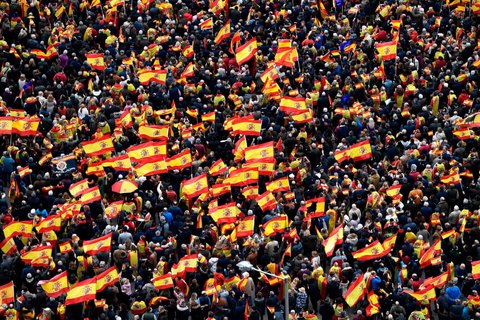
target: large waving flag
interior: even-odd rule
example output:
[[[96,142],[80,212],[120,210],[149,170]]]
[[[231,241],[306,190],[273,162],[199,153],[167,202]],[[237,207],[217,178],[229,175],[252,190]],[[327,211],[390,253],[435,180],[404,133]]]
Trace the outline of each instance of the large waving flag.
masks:
[[[171,288],[173,288],[174,284],[173,282],[172,275],[170,274],[165,274],[167,275],[160,276],[153,279],[152,278],[152,282],[157,290],[165,290]]]
[[[325,252],[327,256],[328,257],[332,256],[336,245],[342,244],[343,242],[343,236],[344,232],[343,227],[344,227],[343,223],[342,223],[334,229],[331,233],[328,238],[323,241],[323,245],[325,249]]]
[[[160,141],[151,141],[130,147],[127,149],[127,153],[131,160],[137,162],[145,162],[149,161],[153,157],[166,157],[167,151],[167,143],[165,139]]]
[[[244,186],[258,182],[259,174],[258,169],[256,168],[242,168],[231,171],[228,178],[224,181],[224,183],[228,183],[232,186]]]
[[[59,231],[61,228],[62,220],[60,215],[51,215],[39,222],[35,227],[38,233],[43,233],[51,231]]]
[[[348,305],[351,307],[355,306],[364,296],[366,292],[366,286],[365,279],[363,274],[360,274],[357,279],[353,282],[352,282],[347,291],[343,296]]]
[[[65,271],[47,280],[39,281],[39,283],[47,296],[52,298],[56,298],[62,294],[68,292],[69,289],[68,284],[68,278],[67,271]]]
[[[389,41],[391,42],[378,43],[375,45],[380,57],[381,57],[383,61],[392,60],[390,59],[395,59],[397,55],[397,43],[394,41]]]
[[[95,239],[83,241],[83,250],[86,254],[90,255],[94,255],[100,252],[109,252],[111,249],[112,234],[111,233],[104,236]]]
[[[6,304],[13,303],[15,298],[14,289],[14,285],[13,281],[10,282],[4,285],[0,286],[0,303],[2,304]]]
[[[149,158],[149,162],[140,163],[139,165],[135,166],[134,170],[137,177],[139,177],[144,176],[144,177],[161,174],[169,172],[168,171],[168,167],[164,157],[154,157],[153,158]]]
[[[16,120],[12,122],[12,133],[15,133],[21,136],[35,136],[37,133],[40,122],[40,118],[24,118],[22,119],[16,119]]]
[[[436,260],[434,259],[437,254],[441,253],[441,242],[439,238],[435,243],[433,243],[429,249],[421,256],[419,261],[421,269],[422,268],[424,268],[432,264],[433,263],[431,262]]]
[[[67,294],[65,302],[66,306],[79,303],[86,301],[94,300],[96,296],[96,278],[92,278],[79,282],[72,287],[70,289]]]
[[[42,246],[32,249],[29,251],[22,254],[21,259],[24,263],[29,264],[31,264],[32,261],[36,259],[43,258],[43,257],[50,258],[52,255],[52,248],[54,248],[50,245],[46,246]]]
[[[204,21],[200,22],[199,25],[202,31],[203,30],[208,30],[213,28],[213,18],[209,18]]]
[[[222,159],[219,159],[212,164],[209,170],[209,174],[212,176],[216,176],[224,173],[227,172],[228,169]]]
[[[99,274],[95,277],[96,279],[96,292],[100,292],[102,291],[109,286],[113,285],[114,284],[119,281],[119,274],[115,266],[112,266],[112,267]]]
[[[353,145],[349,147],[350,157],[354,162],[370,159],[372,156],[372,152],[370,143],[369,139],[364,141],[360,142]]]
[[[266,184],[266,189],[271,192],[273,193],[277,192],[290,191],[289,178],[286,176]]]
[[[419,291],[415,292],[414,292],[410,290],[404,290],[403,292],[407,293],[420,302],[428,300],[435,300],[436,298],[435,286],[429,286]]]
[[[230,29],[231,29],[230,21],[228,19],[225,24],[218,32],[214,40],[216,44],[220,44],[223,40],[229,38],[231,33]]]
[[[148,85],[152,82],[155,82],[159,84],[164,85],[166,84],[167,71],[165,70],[140,70],[138,74],[139,82],[143,85]]]
[[[186,149],[181,152],[171,157],[166,160],[167,164],[169,170],[176,170],[174,169],[181,170],[190,167],[192,164],[192,159],[190,149]]]
[[[32,234],[33,226],[33,222],[31,221],[14,221],[3,227],[3,230],[5,238],[9,238],[15,236],[21,235],[27,238],[30,238]]]
[[[104,154],[108,152],[111,152],[115,150],[113,143],[111,139],[110,135],[105,135],[101,137],[93,140],[91,140],[86,142],[82,142],[82,146],[84,151],[86,155],[91,156],[96,156]]]
[[[236,60],[239,65],[245,64],[247,62],[254,57],[258,50],[257,46],[257,42],[256,38],[252,38],[243,45],[237,48],[235,52]]]
[[[271,191],[266,190],[263,194],[259,195],[256,199],[258,205],[261,209],[263,211],[273,210],[276,206],[277,202]]]
[[[85,190],[80,199],[80,202],[85,205],[86,204],[92,203],[98,201],[100,201],[102,197],[98,186],[94,186]]]
[[[82,195],[88,187],[88,181],[86,178],[78,182],[71,184],[69,188],[69,191],[72,196],[72,197],[76,198]]]
[[[234,202],[230,203],[228,203],[224,205],[213,208],[209,210],[209,214],[212,218],[217,224],[228,223],[233,223],[238,220],[237,216],[241,213],[240,209],[238,208]]]
[[[248,146],[245,150],[245,160],[248,161],[263,160],[272,159],[274,158],[274,154],[273,141],[249,147]]]
[[[138,136],[143,139],[150,140],[168,140],[169,132],[169,126],[163,125],[142,125],[141,127],[140,125],[138,132]]]
[[[260,136],[262,120],[255,120],[251,118],[247,117],[241,117],[243,118],[238,118],[232,121],[232,126],[233,132],[231,132],[235,135],[238,134],[242,134],[246,136]]]
[[[255,220],[255,216],[250,216],[246,217],[242,220],[238,222],[240,223],[236,226],[237,238],[241,238],[245,237],[252,236],[254,232]]]
[[[381,243],[377,240],[372,243],[366,246],[366,247],[356,251],[352,254],[353,258],[360,261],[366,261],[380,258],[388,254],[391,250],[391,248],[384,248]]]
[[[207,176],[205,173],[194,178],[187,180],[183,181],[181,187],[182,194],[188,199],[190,199],[200,195],[204,193],[208,193],[208,183]]]
[[[288,226],[288,217],[285,215],[281,215],[283,216],[275,217],[266,222],[263,226],[265,236],[271,236],[277,233],[280,233],[284,231]]]
[[[93,68],[93,69],[102,71],[106,69],[106,67],[104,59],[104,55],[102,53],[99,53],[95,54],[85,54],[85,56],[89,65]]]
[[[306,101],[305,98],[300,97],[296,98],[292,97],[286,97],[286,96],[281,99],[280,103],[279,110],[286,112],[288,114],[292,113],[296,113],[299,111],[307,109],[306,105]]]

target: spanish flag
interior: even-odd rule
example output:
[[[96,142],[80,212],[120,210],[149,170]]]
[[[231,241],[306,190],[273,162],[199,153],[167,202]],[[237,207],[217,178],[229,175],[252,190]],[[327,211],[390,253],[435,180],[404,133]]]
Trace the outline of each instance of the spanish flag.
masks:
[[[61,228],[62,220],[60,215],[51,215],[39,222],[35,227],[38,233],[43,233],[51,231],[59,231]]]
[[[284,66],[290,68],[294,68],[295,66],[295,62],[298,61],[298,52],[295,46],[290,48],[286,48],[278,50],[275,56],[275,64],[278,66]]]
[[[86,173],[88,175],[95,175],[99,177],[102,177],[106,175],[102,164],[103,162],[101,161],[99,162],[91,163],[88,167]]]
[[[242,167],[243,168],[248,169],[246,168],[258,169],[259,176],[260,175],[271,176],[275,170],[275,159],[266,159],[264,160],[255,160],[246,162]]]
[[[224,284],[226,290],[231,290],[231,289],[234,284],[236,285],[240,282],[240,278],[239,277],[235,275],[235,276],[225,279]]]
[[[337,150],[334,152],[334,156],[337,162],[341,164],[343,162],[349,159],[350,157],[350,150],[351,149],[347,148],[342,150]]]
[[[281,215],[283,216],[275,217],[267,221],[263,226],[265,236],[271,236],[277,233],[281,233],[285,231],[285,230],[288,226],[288,217],[285,215]]]
[[[248,200],[250,200],[254,199],[258,197],[258,187],[256,186],[251,186],[245,188],[241,191],[243,196]]]
[[[441,242],[439,238],[420,258],[419,262],[421,268],[424,268],[430,265],[437,254],[441,253]]]
[[[91,240],[87,240],[83,241],[83,250],[86,254],[90,255],[94,255],[100,252],[109,252],[111,249],[112,234],[111,233],[104,236]]]
[[[241,212],[234,202],[232,202],[224,205],[213,208],[209,210],[209,214],[214,221],[219,225],[225,223],[234,223],[238,219],[237,217]]]
[[[372,152],[370,142],[369,140],[366,140],[355,144],[350,147],[349,146],[350,153],[350,157],[354,162],[370,159],[372,156]]]
[[[167,164],[169,170],[176,170],[174,169],[180,170],[191,166],[192,164],[192,159],[190,149],[186,149],[181,152],[171,157],[166,160]]]
[[[69,289],[68,284],[68,278],[67,271],[65,271],[61,273],[48,280],[39,281],[38,283],[42,288],[47,296],[52,298],[56,298],[62,294],[67,293]]]
[[[115,126],[118,127],[123,127],[127,129],[131,128],[133,125],[133,119],[131,115],[130,110],[125,110],[119,118],[115,120]]]
[[[94,186],[85,190],[80,199],[80,201],[83,205],[91,203],[96,201],[100,201],[102,198],[100,191],[98,187],[99,186]]]
[[[472,267],[472,275],[474,279],[479,279],[480,277],[480,260],[479,260],[471,263]]]
[[[216,114],[216,112],[212,112],[204,114],[202,116],[202,121],[205,122],[215,122]]]
[[[383,61],[392,60],[390,59],[395,59],[397,55],[397,43],[394,41],[389,41],[391,42],[378,43],[375,45],[380,57],[381,57]]]
[[[104,167],[110,167],[117,171],[130,171],[132,167],[130,159],[127,153],[123,155],[117,156],[104,161],[103,164]]]
[[[117,217],[120,213],[122,209],[123,205],[123,201],[121,200],[119,201],[111,202],[105,210],[104,210],[107,217],[107,218],[111,219]]]
[[[58,245],[60,253],[65,254],[66,254],[73,251],[73,249],[71,244],[68,240],[67,242],[62,243]]]
[[[189,58],[193,57],[195,53],[192,46],[190,45],[186,45],[182,50],[183,55],[188,58]]]
[[[461,181],[460,177],[458,173],[453,173],[449,175],[445,175],[440,178],[440,180],[442,183],[449,184],[460,184],[461,182]]]
[[[138,135],[141,139],[152,140],[168,140],[169,134],[169,126],[163,125],[154,125],[146,126],[148,125],[143,125],[141,126],[140,126],[138,131]]]
[[[271,192],[273,193],[277,192],[290,191],[289,178],[286,176],[266,184],[266,189]]]
[[[380,258],[388,254],[391,250],[391,248],[385,249],[382,245],[378,240],[377,240],[363,248],[352,253],[353,258],[360,261],[366,261]]]
[[[363,274],[360,274],[354,282],[352,282],[347,291],[343,296],[348,305],[351,307],[355,306],[364,296],[366,292],[366,285],[365,281],[364,276]]]
[[[6,304],[13,303],[15,298],[14,289],[14,285],[13,281],[10,282],[2,286],[0,286],[0,303],[2,304]]]
[[[56,10],[55,13],[55,17],[58,19],[62,16],[65,11],[65,7],[63,5],[59,5]]]
[[[82,195],[88,187],[88,181],[86,178],[78,182],[71,184],[69,188],[69,191],[72,196],[72,197],[76,198]]]
[[[193,77],[195,74],[194,67],[192,62],[190,62],[185,68],[181,74],[180,78],[186,78]]]
[[[184,180],[181,185],[181,191],[184,196],[188,199],[191,199],[204,193],[208,193],[208,183],[207,176],[205,173],[194,178],[188,180]]]
[[[3,227],[3,230],[5,238],[9,238],[15,236],[21,235],[27,238],[30,238],[32,234],[33,226],[33,222],[31,221],[14,221]]]
[[[210,193],[212,197],[218,197],[224,194],[227,194],[231,192],[231,189],[229,184],[214,184],[210,189]]]
[[[300,124],[309,123],[313,122],[313,111],[310,109],[304,109],[306,110],[302,110],[298,111],[291,115],[292,119],[295,122],[293,123]]]
[[[11,117],[0,117],[0,135],[9,135],[12,133],[13,123],[13,118]]]
[[[23,137],[24,136],[35,136],[37,133],[40,122],[40,118],[25,118],[21,119],[16,119],[16,120],[12,122],[12,133],[15,133]]]
[[[255,120],[248,117],[241,117],[243,118],[238,118],[232,121],[232,126],[233,132],[231,132],[235,135],[238,134],[242,134],[246,136],[260,136],[261,127],[262,121],[260,120]]]
[[[245,160],[248,161],[263,160],[261,161],[272,159],[274,159],[274,152],[273,141],[265,143],[249,147],[248,146],[245,150]]]
[[[198,255],[196,254],[190,254],[192,255],[187,255],[181,258],[178,264],[182,266],[183,269],[187,272],[196,272],[197,267],[198,263]]]
[[[148,85],[152,82],[159,83],[157,84],[165,85],[166,83],[167,71],[165,70],[143,70],[139,71],[138,76],[139,82],[143,85]]]
[[[395,245],[397,237],[397,233],[395,233],[395,234],[389,237],[383,241],[382,245],[385,250],[391,250]]]
[[[441,235],[442,239],[446,239],[452,237],[456,234],[456,231],[453,229],[451,229],[451,230],[443,232]]]
[[[450,272],[446,271],[445,272],[435,277],[430,277],[424,280],[424,281],[420,287],[421,290],[430,286],[434,286],[436,288],[441,289],[446,283],[448,281],[449,273]]]
[[[344,232],[343,227],[343,223],[342,223],[332,231],[328,238],[323,241],[323,245],[325,250],[326,256],[328,257],[332,256],[333,252],[334,252],[335,246],[343,243],[343,236]]]
[[[168,171],[168,167],[164,157],[155,157],[153,158],[149,158],[149,162],[140,163],[139,165],[135,166],[134,170],[137,177],[139,177],[144,176],[144,177],[161,174],[169,172]]]
[[[65,306],[80,303],[86,301],[94,300],[96,296],[96,278],[92,278],[79,282],[69,289],[66,298],[65,302]]]
[[[104,54],[100,53],[96,53],[94,54],[85,54],[86,60],[87,58],[87,62],[93,69],[97,70],[102,71],[106,69],[106,67],[104,59]]]
[[[37,247],[21,255],[21,259],[25,264],[29,264],[34,260],[43,257],[50,258],[52,255],[52,247],[53,246],[49,245],[47,246],[43,246]]]
[[[298,111],[307,109],[306,105],[306,101],[305,98],[300,97],[294,98],[295,97],[290,97],[284,96],[280,101],[279,111],[283,111],[288,114],[298,112]]]
[[[175,287],[174,286],[172,276],[170,273],[165,275],[157,277],[151,280],[157,290],[164,290]]]
[[[95,277],[96,279],[96,292],[100,292],[119,281],[119,274],[115,266],[112,266],[112,267],[99,274]]]
[[[173,278],[181,278],[185,277],[186,271],[185,272],[185,267],[184,265],[179,263],[180,264],[173,264],[171,268],[171,273]]]
[[[213,295],[217,293],[217,283],[215,278],[209,278],[206,282],[205,281],[204,290],[207,296]]]
[[[236,142],[234,148],[233,153],[235,157],[233,161],[238,162],[244,158],[245,152],[247,145],[246,138],[243,134],[240,139]]]
[[[96,156],[104,154],[108,152],[113,152],[115,149],[112,141],[110,135],[105,135],[101,137],[93,140],[91,140],[86,142],[82,142],[82,146],[84,151],[86,155],[91,156]]]
[[[228,183],[232,186],[244,186],[258,182],[259,174],[257,169],[255,168],[242,168],[231,171],[228,178],[224,181],[224,183]]]
[[[435,286],[429,286],[419,291],[415,292],[408,290],[402,291],[408,294],[417,300],[421,302],[428,300],[435,300],[436,298]]]
[[[230,20],[227,20],[225,24],[218,32],[216,36],[214,41],[216,44],[220,44],[223,40],[229,38],[231,33],[230,28],[231,30]]]
[[[287,49],[292,47],[292,40],[290,39],[280,39],[277,41],[278,45],[278,49]]]
[[[150,161],[150,158],[154,157],[157,158],[162,158],[166,156],[167,152],[166,140],[156,141],[157,142],[152,141],[133,146],[127,149],[127,153],[131,160],[137,162],[141,162]]]
[[[206,20],[199,23],[201,30],[208,30],[213,28],[213,18],[210,18]]]
[[[270,80],[274,81],[279,78],[279,75],[275,65],[272,65],[265,70],[260,77],[260,78],[264,84],[265,83],[267,82],[267,79],[272,79]]]
[[[240,221],[236,228],[237,236],[237,238],[241,238],[245,237],[252,236],[254,232],[255,220],[255,216],[250,216],[244,218],[244,219]]]
[[[223,161],[222,159],[218,159],[218,160],[214,162],[211,166],[209,170],[209,174],[212,176],[216,176],[224,173],[227,172],[227,167]]]
[[[257,42],[256,38],[252,38],[243,45],[237,48],[235,52],[236,62],[237,60],[238,65],[240,65],[244,64],[254,57],[258,50],[257,46]]]
[[[228,0],[212,0],[214,1],[210,1],[210,3],[209,7],[211,10],[215,15],[219,15],[223,9],[227,6],[228,6]],[[228,18],[228,13],[227,16]],[[227,8],[226,10],[228,10]]]
[[[308,213],[307,214],[306,219],[317,218],[324,216],[325,212],[325,197],[318,197],[320,198],[316,198],[307,200],[305,204],[308,209]],[[314,210],[309,209],[313,206],[315,206]]]
[[[393,197],[397,196],[400,192],[402,186],[401,184],[397,184],[397,185],[392,186],[387,189],[386,192],[387,196],[392,197]]]
[[[0,244],[0,250],[4,253],[8,255],[12,253],[17,250],[17,248],[14,240],[13,237],[8,237],[10,238],[5,238]]]

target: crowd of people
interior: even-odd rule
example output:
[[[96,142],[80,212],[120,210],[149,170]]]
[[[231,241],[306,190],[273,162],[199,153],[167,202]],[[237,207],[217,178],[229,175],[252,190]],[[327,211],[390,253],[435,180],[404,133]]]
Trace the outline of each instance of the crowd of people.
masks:
[[[478,148],[480,42],[478,33],[480,2],[460,0],[440,1],[397,0],[379,1],[151,0],[69,1],[0,0],[0,88],[1,212],[0,315],[2,319],[281,319],[480,319],[480,273],[475,266],[480,257],[480,189]],[[69,284],[59,295],[51,293],[45,284],[66,272]],[[71,289],[97,279],[95,298],[81,298]],[[258,172],[254,181],[231,178],[241,167]],[[245,159],[245,147],[265,146],[257,160]],[[86,244],[106,236],[112,243],[92,252]],[[100,290],[98,277],[111,270],[116,277]],[[135,157],[135,147],[156,148],[155,157],[147,152]],[[50,255],[29,259],[29,254],[47,248]],[[189,183],[206,177],[207,185],[195,184],[193,195]],[[282,189],[269,189],[271,181],[282,181]],[[61,221],[53,228],[44,228],[43,221]],[[249,130],[231,128],[238,119]],[[193,259],[193,270],[181,262]],[[117,166],[107,162],[113,158],[122,162]],[[271,147],[272,159],[263,158]],[[173,281],[165,287],[158,279]],[[115,188],[120,183],[134,189]],[[265,204],[263,195],[274,196]],[[227,218],[226,206],[235,219]]]

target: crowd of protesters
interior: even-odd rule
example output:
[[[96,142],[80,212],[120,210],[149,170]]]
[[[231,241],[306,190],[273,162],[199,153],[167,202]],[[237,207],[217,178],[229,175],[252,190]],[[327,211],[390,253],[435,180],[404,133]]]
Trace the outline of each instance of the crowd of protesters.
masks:
[[[480,111],[479,82],[478,10],[475,2],[399,0],[377,1],[294,1],[232,0],[215,14],[205,0],[125,1],[113,11],[111,3],[12,0],[0,2],[1,21],[0,36],[0,117],[22,109],[25,117],[41,119],[36,136],[0,135],[1,222],[4,226],[14,221],[39,221],[58,212],[61,206],[74,200],[68,187],[85,178],[102,192],[102,200],[83,205],[79,213],[64,221],[53,242],[35,231],[31,238],[14,237],[17,250],[1,255],[0,285],[15,281],[15,302],[2,305],[0,318],[21,319],[248,319],[480,319],[480,284],[472,270],[472,263],[480,259],[480,232],[478,225],[480,203],[479,140],[473,127],[467,139],[454,134],[463,118]],[[287,176],[293,197],[285,197],[286,192],[276,193],[277,206],[264,212],[237,187],[217,199],[219,205],[234,201],[241,212],[239,218],[255,215],[254,235],[231,242],[209,215],[211,197],[202,202],[182,197],[181,182],[208,172],[211,165],[220,158],[229,167],[240,167],[244,161],[235,161],[234,148],[240,137],[225,129],[224,122],[231,117],[251,115],[262,122],[261,135],[246,137],[249,146],[272,141],[276,144],[274,173],[258,177],[258,194],[263,194],[267,182]],[[147,177],[105,167],[105,176],[87,175],[88,165],[103,158],[84,155],[81,144],[111,133],[117,155],[144,141],[137,136],[142,113],[148,124],[170,126],[167,157],[190,148],[193,159],[192,167]],[[306,98],[307,106],[313,110],[313,121],[299,124],[279,108],[279,101],[266,97],[260,77],[274,59],[280,39],[290,39],[299,56],[293,67],[277,66],[282,95]],[[70,284],[94,277],[114,265],[121,272],[119,281],[96,295],[97,300],[106,299],[100,307],[93,301],[65,306],[65,294],[49,299],[38,283],[67,270]],[[241,44],[256,36],[259,52],[247,63],[239,66],[230,49],[230,37],[216,44],[214,37],[229,18],[232,36],[239,30]],[[158,291],[152,284],[153,277],[166,274],[186,254],[198,254],[198,269],[174,280],[174,288]],[[48,267],[33,267],[23,262],[20,255],[40,245],[63,243],[70,240],[74,250],[64,255],[55,247]],[[358,262],[351,253],[396,234],[397,238],[390,253],[378,259]],[[367,139],[371,142],[372,158],[362,161],[336,161],[335,152]],[[83,260],[82,241],[94,239],[112,232],[112,252],[102,252]],[[424,280],[449,271],[447,283],[435,288],[436,299],[418,300],[407,292],[419,292]],[[261,272],[237,267],[244,260],[263,271],[289,277],[288,293],[289,309],[286,315],[283,284],[267,282]],[[352,308],[343,300],[348,289],[358,276],[365,277],[368,293]],[[137,71],[157,64],[167,72],[166,83],[140,84]],[[63,174],[54,170],[51,161],[38,161],[49,152],[53,158],[74,154],[76,170]],[[259,226],[284,213],[292,223],[287,229],[267,238]],[[305,202],[316,197],[326,198],[325,215],[306,222]],[[418,261],[433,242],[441,240],[440,262],[423,268]],[[323,242],[338,225],[343,225],[343,241],[331,256],[326,255]],[[391,41],[398,36],[396,58],[381,62],[375,44]],[[138,183],[138,190],[128,194],[112,193],[112,185],[123,178]],[[106,70],[95,70],[85,60],[88,53],[104,53]],[[187,137],[181,133],[202,121],[201,115],[215,111],[215,119]],[[106,216],[104,209],[117,200],[124,200],[121,214],[112,220]],[[129,128],[118,126],[115,121],[128,109],[135,123]],[[249,279],[243,290],[224,281],[236,276]],[[379,300],[375,312],[367,312],[369,292],[374,292]],[[204,283],[215,277],[219,292],[208,296]],[[443,183],[440,177],[458,171],[461,183]],[[53,44],[57,56],[40,58],[31,50],[46,51]],[[386,190],[400,183],[400,198],[387,197]],[[182,80],[179,76],[191,61],[195,75]],[[208,176],[209,185],[220,184],[227,174]],[[176,107],[172,115],[156,116],[155,111],[170,109],[173,101]],[[213,29],[205,30],[198,25],[213,16]],[[181,50],[191,44],[195,56],[187,58]],[[153,57],[144,54],[154,42],[159,46]],[[353,51],[338,49],[345,41],[356,46]],[[137,251],[138,263],[133,266],[128,253]],[[361,105],[361,113],[338,112]],[[32,172],[20,177],[18,170],[27,166]],[[455,230],[447,239],[440,234]],[[400,19],[398,31],[391,24]],[[383,65],[384,76],[375,75]],[[152,304],[152,297],[166,297]],[[19,192],[11,191],[12,180]],[[283,254],[290,245],[291,255]],[[293,228],[299,236],[291,238]],[[124,64],[132,56],[133,64]]]

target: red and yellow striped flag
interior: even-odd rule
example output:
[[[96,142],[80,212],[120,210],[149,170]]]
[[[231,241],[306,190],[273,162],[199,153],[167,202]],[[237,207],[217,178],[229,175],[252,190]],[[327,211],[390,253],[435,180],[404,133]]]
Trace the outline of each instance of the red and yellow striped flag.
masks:
[[[181,189],[182,194],[188,199],[190,199],[200,195],[208,192],[208,184],[207,175],[203,174],[196,177],[182,182]]]
[[[69,188],[69,191],[72,196],[72,197],[76,198],[82,195],[88,187],[88,181],[86,178],[78,182],[71,184]]]
[[[51,231],[58,231],[61,229],[62,219],[60,215],[51,215],[39,222],[35,227],[38,233],[43,233]]]
[[[290,191],[289,178],[286,176],[266,184],[266,189],[271,192],[273,193],[286,191]]]
[[[258,50],[257,46],[257,42],[256,38],[252,38],[243,45],[238,48],[235,52],[236,62],[240,65],[244,64],[254,57]]]
[[[96,279],[96,292],[100,292],[107,288],[108,286],[112,286],[114,284],[119,281],[119,274],[115,266],[112,266],[112,267],[99,274],[95,277]]]
[[[111,233],[104,236],[95,239],[83,241],[83,250],[86,254],[90,255],[94,255],[100,252],[109,252],[111,249],[112,234]]]
[[[69,289],[68,282],[68,278],[67,271],[65,271],[47,280],[39,281],[38,283],[42,288],[47,296],[52,298],[56,298],[62,294],[67,293]]]
[[[80,199],[80,202],[85,205],[96,201],[100,201],[102,197],[98,186],[94,186],[85,190]]]
[[[96,278],[92,278],[79,282],[70,288],[67,294],[65,302],[65,306],[80,303],[85,301],[94,300],[96,296]]]
[[[230,28],[231,30],[230,20],[227,20],[225,24],[218,32],[216,36],[214,41],[216,44],[220,44],[223,40],[229,38],[231,33]]]
[[[91,156],[96,156],[104,154],[108,152],[111,152],[115,150],[110,135],[104,135],[102,137],[82,143],[82,147],[86,155]]]
[[[87,60],[87,62],[93,69],[102,71],[106,69],[106,67],[104,59],[104,54],[100,53],[97,53],[93,54],[85,54],[85,56]]]
[[[27,238],[30,238],[32,234],[33,226],[33,222],[31,221],[14,221],[9,224],[3,228],[3,230],[5,238],[12,238],[10,237],[21,235]]]
[[[167,164],[169,170],[181,170],[190,167],[192,164],[192,158],[191,154],[190,149],[186,149],[181,152],[171,157],[166,160]]]
[[[355,306],[364,296],[366,291],[366,286],[364,276],[363,274],[360,274],[357,279],[353,282],[352,282],[347,291],[343,296],[348,305],[351,307]]]

